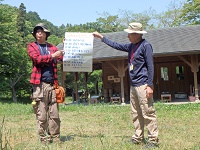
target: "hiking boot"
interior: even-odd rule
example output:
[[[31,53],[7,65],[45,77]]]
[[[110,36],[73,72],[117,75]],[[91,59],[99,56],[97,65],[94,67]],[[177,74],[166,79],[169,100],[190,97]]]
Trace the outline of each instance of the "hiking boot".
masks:
[[[142,149],[144,150],[155,149],[159,147],[158,144],[158,143],[147,142],[146,144]]]

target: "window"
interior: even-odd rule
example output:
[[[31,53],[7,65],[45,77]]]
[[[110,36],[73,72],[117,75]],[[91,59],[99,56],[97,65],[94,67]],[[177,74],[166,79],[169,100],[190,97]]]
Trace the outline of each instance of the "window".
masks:
[[[184,80],[184,67],[182,66],[176,66],[176,76],[178,80]]]
[[[169,80],[168,69],[167,67],[161,67],[161,80],[166,81],[168,81]]]

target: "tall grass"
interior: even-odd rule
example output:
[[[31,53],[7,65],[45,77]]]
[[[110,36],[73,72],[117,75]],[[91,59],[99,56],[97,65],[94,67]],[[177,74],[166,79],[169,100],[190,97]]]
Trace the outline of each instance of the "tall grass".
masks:
[[[0,102],[0,126],[4,125],[4,130],[1,130],[2,137],[0,141],[3,148],[6,147],[6,141],[9,145],[8,149],[21,150],[37,150],[49,149],[54,150],[61,150],[65,149],[70,150],[129,150],[133,149],[138,150],[142,148],[142,145],[133,145],[130,141],[131,137],[134,132],[134,128],[132,122],[129,105],[124,106],[118,105],[102,104],[80,105],[82,104],[73,105],[60,105],[61,131],[61,137],[62,143],[55,143],[45,146],[40,143],[38,137],[35,116],[33,113],[31,104],[17,103],[10,103]],[[199,117],[200,111],[200,103],[195,103],[176,105],[167,105],[163,103],[155,103],[156,112],[158,117],[160,146],[159,149],[168,150],[181,150],[183,149],[200,150],[200,127],[199,129],[200,121]],[[145,137],[147,137],[147,130],[145,133]]]

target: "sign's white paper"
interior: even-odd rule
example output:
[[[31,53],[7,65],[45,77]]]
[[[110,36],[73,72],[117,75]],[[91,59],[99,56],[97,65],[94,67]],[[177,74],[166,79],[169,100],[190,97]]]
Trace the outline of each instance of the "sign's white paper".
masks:
[[[92,68],[93,50],[93,44],[94,36],[90,33],[84,33],[70,32],[66,32],[65,35],[64,48],[65,54],[63,58],[63,71],[66,72],[92,72]]]

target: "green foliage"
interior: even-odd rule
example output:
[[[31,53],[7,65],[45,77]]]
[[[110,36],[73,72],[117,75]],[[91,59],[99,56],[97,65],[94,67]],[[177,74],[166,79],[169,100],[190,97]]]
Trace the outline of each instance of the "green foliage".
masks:
[[[200,0],[187,0],[185,3],[181,2],[179,3],[175,1],[170,3],[168,11],[164,12],[163,12],[160,14],[155,15],[154,18],[156,19],[157,25],[156,27],[158,28],[171,27],[175,27],[185,25],[192,25],[199,24],[200,22],[199,17],[200,19],[199,11],[200,13]]]
[[[48,37],[48,42],[53,44],[56,45],[57,45],[62,42],[62,39],[55,35],[50,35],[52,36]]]
[[[107,16],[98,18],[97,21],[99,28],[99,32],[104,33],[113,32],[122,31],[124,28],[123,27],[118,20],[118,16],[117,15],[113,16],[111,16],[107,14]]]
[[[58,26],[57,34],[59,38],[60,37],[63,39],[65,35],[66,29],[65,25],[62,24],[59,28]]]
[[[9,70],[8,66],[11,66],[9,65],[13,63],[8,61],[12,58],[10,57],[11,51],[12,49],[18,46],[19,41],[21,41],[21,39],[15,35],[19,35],[18,34],[15,29],[16,29],[15,22],[14,18],[16,18],[15,12],[16,14],[16,9],[7,5],[0,5],[0,19],[1,17],[0,32],[1,38],[0,43],[1,51],[0,55],[1,65],[0,69],[1,75],[7,76],[9,74]]]
[[[35,41],[35,39],[32,34],[33,28],[31,22],[27,21],[26,20],[25,25],[26,27],[24,28],[26,28],[25,33],[26,37],[25,35],[24,42],[25,45],[26,43],[25,48],[27,44],[31,42]]]
[[[5,127],[5,121],[4,123],[5,119],[5,116],[4,116],[1,123],[0,132],[0,149],[3,150],[11,149],[11,148],[7,140],[7,138],[5,134],[4,135],[5,131],[4,133]]]
[[[23,3],[21,3],[19,9],[17,17],[16,26],[17,24],[17,30],[22,38],[24,39],[25,35],[26,37],[25,33],[26,27],[25,29],[26,25],[25,27],[26,15],[26,8]]]
[[[154,14],[153,17],[156,21],[156,25],[155,26],[156,28],[160,28],[173,27],[180,26],[180,23],[179,16],[181,12],[182,3],[181,3],[174,1],[169,4],[168,9],[166,12],[162,12],[159,14]]]
[[[65,29],[66,29],[64,25],[62,25],[59,27],[55,26],[50,22],[45,19],[41,19],[37,12],[35,12],[29,11],[26,15],[27,21],[31,23],[31,30],[29,30],[29,33],[31,33],[35,25],[36,25],[41,22],[44,23],[45,23],[46,27],[47,26],[51,33],[51,35],[54,35],[58,37],[58,38],[62,38],[64,37]]]
[[[33,112],[31,103],[27,104],[17,103],[4,103],[0,102],[1,108],[0,112],[0,116],[7,115],[5,116],[10,116],[25,115],[32,114]]]
[[[69,24],[66,27],[66,32],[92,32],[97,31],[103,33],[113,32],[122,31],[124,28],[123,24],[122,26],[119,20],[117,15],[115,16],[110,16],[110,15],[106,13],[105,12],[103,17],[100,17],[96,19],[98,21],[94,22],[89,22],[85,24],[75,25],[73,26]]]
[[[26,15],[27,21],[28,21],[32,24],[32,28],[33,27],[40,22],[41,22],[41,19],[37,12],[35,12],[29,11]]]
[[[66,74],[65,87],[70,89],[74,89],[74,84],[73,86],[74,80],[74,78],[73,73],[68,73]]]
[[[97,89],[99,93],[101,93],[102,87],[102,71],[100,70],[95,70],[89,75],[87,83],[88,88],[88,92],[92,95],[95,94],[95,86],[98,82],[98,86]],[[75,90],[74,83],[74,78],[73,73],[67,73],[66,75],[65,86],[69,91],[70,89],[74,91]],[[83,90],[83,91],[85,90],[85,86],[83,80],[84,82],[84,75],[83,73],[79,73],[78,75],[79,77],[78,81],[78,85],[79,89],[77,90]],[[72,94],[67,94],[70,95]],[[68,90],[67,92],[69,92]]]
[[[1,88],[0,92],[5,92],[1,89],[5,90],[10,91],[15,98],[16,93],[15,89],[16,90],[27,88],[27,77],[29,69],[27,68],[31,67],[27,65],[29,65],[28,60],[26,49],[22,47],[23,43],[21,42],[23,41],[21,36],[20,35],[17,30],[16,24],[16,20],[17,16],[16,15],[17,9],[13,7],[6,5],[0,5],[0,9],[1,13],[0,15],[1,21],[0,27],[1,26],[0,30],[1,38],[2,36],[0,43],[1,50],[0,57],[1,62],[0,65],[1,65],[0,70],[1,74],[0,78],[2,82],[1,83]],[[24,87],[23,87],[19,85],[24,85]]]
[[[42,145],[39,141],[37,131],[35,115],[33,113],[31,104],[9,103],[0,103],[0,125],[1,129],[0,134],[1,141],[0,142],[2,149],[5,147],[8,149],[18,150],[27,149],[33,149],[42,150],[53,149],[60,150],[67,149],[71,150],[75,149],[102,150],[108,150],[112,149],[117,150],[141,150],[144,145],[135,145],[130,142],[132,134],[134,133],[134,129],[130,109],[130,105],[121,106],[121,105],[100,104],[94,105],[75,105],[71,104],[65,105],[59,105],[61,124],[61,137],[62,143],[54,143],[47,145]],[[197,140],[199,137],[200,131],[198,127],[200,122],[199,119],[200,107],[200,103],[195,103],[176,105],[172,105],[161,103],[155,103],[156,113],[158,118],[159,136],[160,142],[159,149],[166,150],[180,150],[184,149],[199,150],[200,148],[199,141]],[[147,130],[145,130],[145,140],[147,140]]]
[[[195,25],[196,23],[196,25],[200,24],[200,0],[187,0],[185,4],[183,6],[181,11],[182,11],[181,15],[179,16],[182,21],[181,23],[184,25],[187,24]]]
[[[69,24],[68,24],[66,28],[66,32],[94,32],[96,28],[96,24],[98,23],[87,23],[85,24],[75,25],[73,26]]]
[[[154,17],[156,13],[154,12],[156,11],[150,8],[149,10],[139,13],[135,13],[131,10],[120,10],[120,16],[121,16],[119,20],[121,25],[123,25],[123,28],[126,28],[129,23],[132,22],[139,22],[143,24],[143,28],[146,29],[150,29],[154,28],[155,25],[153,24],[152,20],[154,20]]]
[[[90,76],[88,80],[88,85],[87,83],[89,92],[90,93],[92,94],[90,95],[95,94],[95,84],[98,84],[98,87],[97,88],[99,93],[103,92],[101,91],[102,89],[102,70],[94,70]]]

